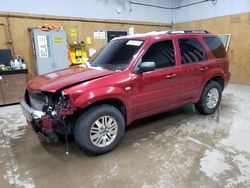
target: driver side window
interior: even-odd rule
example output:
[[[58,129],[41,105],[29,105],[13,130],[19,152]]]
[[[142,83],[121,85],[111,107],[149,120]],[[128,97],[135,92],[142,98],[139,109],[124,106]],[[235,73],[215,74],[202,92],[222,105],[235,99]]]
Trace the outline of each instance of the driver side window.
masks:
[[[150,61],[155,62],[156,66],[156,69],[160,69],[162,68],[175,66],[175,53],[173,44],[172,40],[166,40],[168,41],[163,41],[157,42],[151,45],[151,46],[143,56],[142,58],[142,62],[146,62]]]

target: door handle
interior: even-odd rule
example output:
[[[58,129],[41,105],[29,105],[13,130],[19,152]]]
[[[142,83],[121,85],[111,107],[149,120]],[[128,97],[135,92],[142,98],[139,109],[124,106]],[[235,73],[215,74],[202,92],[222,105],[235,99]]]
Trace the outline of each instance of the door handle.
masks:
[[[208,67],[201,67],[200,69],[201,71],[205,71],[209,69]]]
[[[171,73],[173,74],[169,74],[165,77],[168,79],[171,79],[177,76],[176,75],[175,73]]]

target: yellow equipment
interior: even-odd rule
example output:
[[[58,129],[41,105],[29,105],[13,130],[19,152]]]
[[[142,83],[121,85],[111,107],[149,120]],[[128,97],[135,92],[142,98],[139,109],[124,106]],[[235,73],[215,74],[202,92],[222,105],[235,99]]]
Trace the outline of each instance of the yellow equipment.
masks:
[[[85,49],[85,43],[83,41],[79,41],[79,42],[71,44],[68,45],[69,51],[69,56],[71,64],[74,65],[80,64],[84,63],[84,59],[87,58],[87,53]]]

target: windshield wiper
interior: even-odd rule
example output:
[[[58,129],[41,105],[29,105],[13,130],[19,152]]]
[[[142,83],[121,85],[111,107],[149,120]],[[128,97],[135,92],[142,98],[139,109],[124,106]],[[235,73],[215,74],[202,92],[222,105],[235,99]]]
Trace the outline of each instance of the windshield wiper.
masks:
[[[83,62],[85,63],[78,65],[81,67],[86,68],[90,68],[98,70],[109,70],[99,65],[94,64],[92,65],[87,61]]]

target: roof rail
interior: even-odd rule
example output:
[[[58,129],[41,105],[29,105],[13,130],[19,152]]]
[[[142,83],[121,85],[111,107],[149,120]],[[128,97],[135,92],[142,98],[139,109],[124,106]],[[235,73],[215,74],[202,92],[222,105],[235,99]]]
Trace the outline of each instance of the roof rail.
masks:
[[[165,33],[167,34],[202,34],[202,33],[206,34],[210,34],[210,32],[206,30],[170,30]]]

